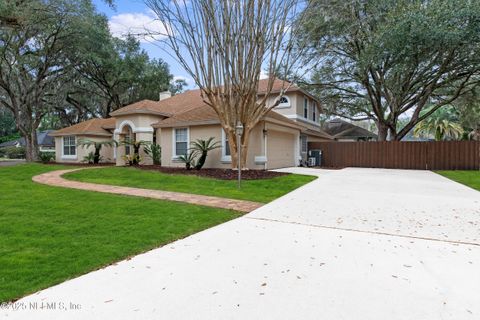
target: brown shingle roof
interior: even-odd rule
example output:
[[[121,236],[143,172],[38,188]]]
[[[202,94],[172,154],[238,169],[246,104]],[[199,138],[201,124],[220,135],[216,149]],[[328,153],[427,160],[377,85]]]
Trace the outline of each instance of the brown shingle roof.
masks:
[[[178,113],[203,105],[204,103],[200,95],[200,90],[190,90],[185,92],[160,101],[144,100],[128,105],[111,113],[112,116],[122,115],[136,113],[157,114],[169,117]]]
[[[91,135],[108,136],[112,136],[112,133],[107,130],[115,128],[115,118],[101,119],[96,118],[89,120],[85,121],[72,126],[61,129],[49,134],[51,136],[79,135]]]
[[[144,100],[128,105],[111,113],[111,116],[115,116],[138,113],[149,114],[156,114],[170,117],[176,114],[184,112],[190,109],[202,106],[205,104],[201,96],[201,92],[198,88],[197,90],[190,90],[185,92],[160,101]],[[301,89],[294,85],[289,86],[289,82],[278,79],[275,79],[272,88],[272,92],[278,92],[288,87],[288,91],[296,91]],[[268,79],[263,79],[259,81],[259,94],[266,91],[268,84]]]
[[[171,117],[161,121],[152,126],[159,128],[165,127],[186,126],[194,125],[215,124],[220,124],[219,118],[213,109],[209,105],[204,105],[197,108],[192,109],[182,113],[177,114]],[[270,120],[272,119],[283,123],[290,126],[298,128],[304,128],[301,124],[289,119],[282,115],[274,111],[270,111],[264,118],[266,120]]]
[[[325,123],[322,129],[329,134],[336,138],[372,138],[376,139],[377,135],[361,127],[357,126],[353,124],[337,118],[329,121]]]

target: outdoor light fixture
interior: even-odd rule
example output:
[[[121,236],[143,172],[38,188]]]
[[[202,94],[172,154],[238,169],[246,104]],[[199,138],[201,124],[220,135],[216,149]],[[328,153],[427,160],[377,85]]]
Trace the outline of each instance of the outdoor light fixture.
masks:
[[[241,186],[241,137],[243,133],[244,128],[241,122],[239,120],[236,125],[235,130],[237,138],[237,155],[238,175],[238,188],[242,187]]]

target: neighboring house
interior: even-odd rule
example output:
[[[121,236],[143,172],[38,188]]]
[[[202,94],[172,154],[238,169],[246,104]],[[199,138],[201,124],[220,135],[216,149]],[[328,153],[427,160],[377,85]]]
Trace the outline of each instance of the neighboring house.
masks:
[[[55,150],[55,141],[53,137],[49,135],[55,131],[51,130],[47,130],[45,131],[41,131],[37,132],[37,141],[39,148],[40,152],[54,152]],[[1,144],[0,143],[0,148],[5,147],[25,147],[25,140],[24,138],[20,138],[15,140],[5,142]]]
[[[361,127],[355,125],[346,121],[339,119],[332,119],[334,120],[327,121],[322,127],[323,130],[330,135],[337,141],[343,142],[344,141],[376,141],[378,137],[377,135]]]
[[[212,137],[221,143],[221,148],[211,151],[205,164],[206,168],[231,168],[231,158],[227,138],[213,109],[204,103],[199,90],[193,90],[173,96],[168,93],[162,93],[159,101],[144,100],[124,107],[111,113],[112,119],[94,119],[53,132],[57,143],[57,162],[79,162],[92,150],[77,146],[79,139],[87,139],[99,141],[113,139],[123,142],[126,138],[137,141],[143,140],[159,144],[162,149],[162,166],[185,166],[178,158],[186,153],[192,141]],[[319,104],[315,98],[293,84],[283,96],[281,103],[266,115],[251,132],[248,152],[247,167],[253,169],[271,169],[299,165],[301,160],[305,161],[307,156],[307,142],[332,140],[332,137],[321,130],[319,122]],[[101,155],[120,166],[125,164],[124,156],[132,152],[132,149],[124,146],[104,147]],[[276,79],[269,104],[274,100],[284,85],[283,81]],[[260,80],[259,93],[264,92],[268,80]],[[142,154],[143,164],[152,163],[149,158]]]

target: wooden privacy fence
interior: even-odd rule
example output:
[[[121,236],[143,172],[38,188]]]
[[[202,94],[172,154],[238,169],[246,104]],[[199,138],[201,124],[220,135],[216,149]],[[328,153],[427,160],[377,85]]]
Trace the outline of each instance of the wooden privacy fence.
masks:
[[[310,150],[318,149],[322,151],[322,166],[329,167],[360,167],[383,168],[408,169],[441,170],[480,170],[480,141],[443,141],[441,142],[310,142],[308,145]]]

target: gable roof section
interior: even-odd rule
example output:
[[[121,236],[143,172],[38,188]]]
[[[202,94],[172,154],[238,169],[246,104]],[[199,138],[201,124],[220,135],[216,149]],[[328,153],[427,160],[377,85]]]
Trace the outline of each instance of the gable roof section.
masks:
[[[170,117],[176,114],[184,112],[191,109],[201,107],[205,104],[202,98],[200,89],[190,90],[160,101],[144,100],[128,105],[113,112],[110,115],[114,117],[116,116],[132,114],[152,114]],[[311,95],[295,85],[279,79],[274,79],[271,93],[277,93],[288,87],[287,92],[301,91],[307,95],[315,99]],[[259,94],[265,93],[268,85],[268,79],[263,79],[259,81],[258,90]]]
[[[37,131],[37,142],[39,146],[53,147],[55,144],[54,140],[49,134],[53,132],[53,130],[47,130],[43,131]],[[1,144],[0,143],[0,147],[4,147],[13,146],[17,145],[17,143],[21,146],[25,146],[25,140],[23,137],[17,139],[5,142]]]
[[[178,113],[200,106],[204,104],[200,94],[200,90],[190,90],[185,92],[160,101],[144,100],[126,106],[115,111],[110,114],[112,116],[116,116],[132,114],[152,114],[161,115],[166,117],[170,117]]]
[[[77,124],[75,125],[58,130],[50,134],[50,136],[82,135],[107,136],[112,136],[112,133],[107,130],[110,129],[115,128],[115,118],[111,118],[105,119],[94,118]]]
[[[152,126],[156,128],[165,128],[186,126],[190,126],[214,124],[220,124],[219,118],[213,109],[207,105],[203,105],[203,106],[186,111],[175,115],[169,118],[162,120]],[[307,130],[307,128],[299,123],[287,118],[284,116],[272,110],[261,120],[279,123],[283,125],[299,129],[303,131]],[[333,138],[322,131],[317,133],[327,138]]]
[[[340,119],[334,119],[329,121],[324,125],[323,130],[329,134],[336,138],[353,138],[362,137],[373,138],[377,138],[377,135],[361,127],[357,126],[353,124]]]

